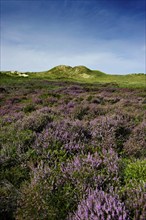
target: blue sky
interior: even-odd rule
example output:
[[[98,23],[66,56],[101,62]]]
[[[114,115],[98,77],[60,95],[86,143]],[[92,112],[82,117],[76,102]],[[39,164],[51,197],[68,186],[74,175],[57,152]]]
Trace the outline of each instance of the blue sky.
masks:
[[[80,65],[84,65],[92,69],[97,69],[110,74],[122,74],[140,72],[145,72],[145,60],[146,46],[145,37],[146,33],[145,0],[14,0],[1,0],[1,57],[0,70],[7,70],[32,71],[40,71],[47,70],[53,67],[61,64],[73,66]]]

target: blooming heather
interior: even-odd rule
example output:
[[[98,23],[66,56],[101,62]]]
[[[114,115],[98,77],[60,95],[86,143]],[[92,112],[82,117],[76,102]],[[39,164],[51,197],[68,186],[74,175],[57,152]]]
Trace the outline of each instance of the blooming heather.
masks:
[[[85,220],[89,219],[96,220],[127,220],[129,219],[124,205],[119,199],[117,195],[110,195],[109,193],[105,193],[104,191],[96,189],[95,191],[90,191],[86,199],[84,199],[80,202],[78,206],[77,211],[73,212],[75,213],[69,217],[68,220]]]

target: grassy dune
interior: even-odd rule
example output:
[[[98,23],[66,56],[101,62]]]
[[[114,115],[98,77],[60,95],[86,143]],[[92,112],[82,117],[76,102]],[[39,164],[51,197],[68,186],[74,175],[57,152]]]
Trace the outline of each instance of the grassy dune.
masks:
[[[146,75],[144,74],[137,74],[117,75],[113,75],[107,74],[97,70],[91,70],[83,66],[79,66],[73,67],[61,65],[61,66],[54,67],[53,69],[47,71],[39,72],[27,72],[28,77],[19,76],[15,73],[11,73],[10,71],[5,72],[1,72],[0,75],[2,81],[4,80],[4,75],[16,77],[21,78],[24,80],[33,79],[37,79],[46,78],[46,79],[55,81],[56,80],[75,82],[88,83],[117,83],[119,87],[140,88],[146,88]],[[8,82],[8,84],[11,79],[9,77]],[[1,77],[3,74],[3,78]],[[7,79],[8,78],[5,78],[6,81]],[[21,79],[19,79],[20,83]]]

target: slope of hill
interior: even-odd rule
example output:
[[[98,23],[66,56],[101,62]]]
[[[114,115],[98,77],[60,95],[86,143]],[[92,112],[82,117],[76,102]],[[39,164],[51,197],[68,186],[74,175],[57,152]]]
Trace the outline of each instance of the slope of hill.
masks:
[[[33,78],[37,79],[39,78],[43,78],[51,80],[71,81],[75,82],[90,83],[116,83],[121,87],[143,88],[146,88],[146,76],[144,73],[138,74],[117,75],[113,75],[107,74],[98,70],[92,70],[84,66],[77,66],[73,67],[64,65],[59,65],[49,70],[40,72],[27,72],[23,73],[16,71],[4,71],[0,72],[1,81],[2,80],[6,80],[6,76],[9,76],[17,78],[22,78],[24,81],[24,78],[29,78],[29,79]]]
[[[95,71],[92,70],[84,66],[77,66],[73,67],[64,65],[61,65],[57,66],[44,73],[47,76],[51,75],[53,76],[60,77],[64,78],[64,77],[77,79],[79,80],[91,78],[94,78],[97,74],[102,75],[103,73],[99,71],[98,72],[97,70],[95,75]]]

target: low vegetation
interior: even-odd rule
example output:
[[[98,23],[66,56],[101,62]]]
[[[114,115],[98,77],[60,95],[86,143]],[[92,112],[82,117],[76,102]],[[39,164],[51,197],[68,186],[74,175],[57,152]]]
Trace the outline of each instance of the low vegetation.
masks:
[[[21,76],[16,73],[2,72],[0,76],[0,156],[0,215],[2,220],[8,219],[13,220],[31,219],[34,220],[88,220],[92,219],[107,220],[144,220],[146,211],[145,196],[146,170],[146,99],[145,74],[120,76],[110,76],[101,72],[88,70],[86,67],[72,67],[61,66],[45,72],[39,73],[25,73],[28,77]]]

